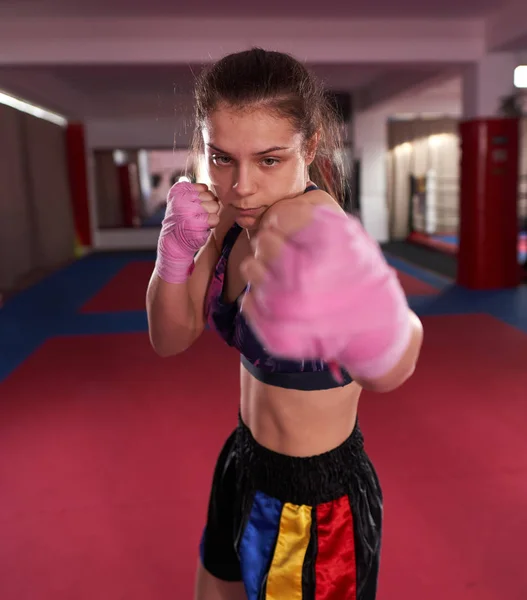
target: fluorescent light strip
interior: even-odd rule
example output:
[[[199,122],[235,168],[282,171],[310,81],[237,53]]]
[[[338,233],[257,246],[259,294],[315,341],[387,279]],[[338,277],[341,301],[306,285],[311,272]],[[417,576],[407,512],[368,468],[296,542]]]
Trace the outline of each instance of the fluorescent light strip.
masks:
[[[2,92],[0,92],[0,103],[11,107],[31,115],[51,122],[60,126],[67,126],[67,119],[55,113],[41,108]]]
[[[515,68],[514,75],[514,84],[516,88],[527,88],[527,65],[520,65]]]

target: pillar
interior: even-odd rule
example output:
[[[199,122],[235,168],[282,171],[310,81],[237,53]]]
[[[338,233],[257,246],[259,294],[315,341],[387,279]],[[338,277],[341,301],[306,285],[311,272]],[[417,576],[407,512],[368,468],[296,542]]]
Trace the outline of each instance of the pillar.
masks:
[[[385,112],[371,109],[355,114],[353,128],[353,142],[355,158],[360,160],[360,194],[361,218],[365,229],[371,237],[380,242],[386,242],[388,238],[387,174],[387,116]]]
[[[67,125],[66,132],[67,162],[69,175],[70,191],[78,246],[85,248],[92,246],[92,240],[89,203],[86,152],[84,130],[84,124],[71,122]]]

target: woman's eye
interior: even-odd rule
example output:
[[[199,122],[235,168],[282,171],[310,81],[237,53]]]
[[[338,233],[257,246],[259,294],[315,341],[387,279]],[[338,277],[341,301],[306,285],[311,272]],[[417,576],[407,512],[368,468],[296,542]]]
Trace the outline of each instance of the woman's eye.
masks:
[[[222,166],[230,164],[231,159],[227,156],[214,156],[212,158],[213,162],[217,165]]]
[[[265,167],[271,167],[280,162],[278,161],[280,160],[273,158],[266,158],[262,161]]]

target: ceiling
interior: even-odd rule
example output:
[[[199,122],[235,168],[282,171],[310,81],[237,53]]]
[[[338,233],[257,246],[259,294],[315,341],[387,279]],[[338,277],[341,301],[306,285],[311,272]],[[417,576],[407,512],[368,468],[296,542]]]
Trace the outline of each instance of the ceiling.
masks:
[[[211,0],[193,0],[189,2],[180,2],[174,0],[5,0],[0,0],[0,16],[32,17],[111,16],[134,17],[159,16],[163,15],[207,18],[256,17],[349,18],[435,18],[484,17],[507,4],[504,0],[398,0],[296,0],[267,0],[263,2],[232,0],[223,0],[219,2]]]
[[[95,118],[136,117],[165,117],[189,111],[189,100],[200,65],[167,64],[85,65],[10,66],[0,67],[0,89],[70,117]],[[48,17],[201,17],[210,19],[216,17],[298,17],[303,19],[374,18],[440,18],[483,17],[503,6],[505,0],[443,0],[436,2],[429,0],[291,0],[267,0],[263,2],[232,0],[193,0],[189,2],[169,0],[0,0],[0,17]],[[437,73],[442,67],[437,63],[430,66],[358,64],[317,64],[312,67],[329,89],[340,91],[358,91],[387,82],[402,81],[425,80]]]
[[[190,99],[195,78],[201,67],[197,65],[94,65],[35,67],[0,67],[0,88],[40,105],[68,116],[88,118],[145,117],[172,117],[175,113],[188,114],[192,103]],[[404,80],[421,80],[436,74],[436,70],[404,66],[378,65],[316,64],[311,67],[329,89],[354,92],[383,81],[388,77]]]
[[[105,65],[59,66],[47,69],[53,75],[74,88],[78,92],[85,94],[97,93],[124,94],[138,91],[138,87],[163,96],[190,93],[193,88],[194,81],[202,67],[198,65],[188,65],[176,64],[174,65]],[[311,67],[328,87],[335,88],[353,89],[369,84],[377,78],[382,77],[386,70],[386,67],[367,65],[319,64]]]

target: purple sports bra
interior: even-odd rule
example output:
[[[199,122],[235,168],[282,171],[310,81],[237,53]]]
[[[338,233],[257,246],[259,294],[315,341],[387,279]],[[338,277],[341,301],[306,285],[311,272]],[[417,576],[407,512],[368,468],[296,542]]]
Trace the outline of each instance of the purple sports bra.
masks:
[[[342,370],[343,382],[337,383],[324,361],[310,359],[294,361],[275,358],[266,351],[254,334],[239,309],[239,302],[247,291],[246,288],[236,302],[228,302],[224,300],[224,286],[228,260],[232,249],[243,228],[235,223],[225,236],[220,257],[216,266],[209,288],[207,302],[207,315],[208,325],[217,331],[227,344],[234,347],[240,352],[242,362],[255,378],[268,384],[291,389],[310,390],[334,388],[350,383],[352,379],[346,371]],[[318,188],[309,186],[305,192]]]

